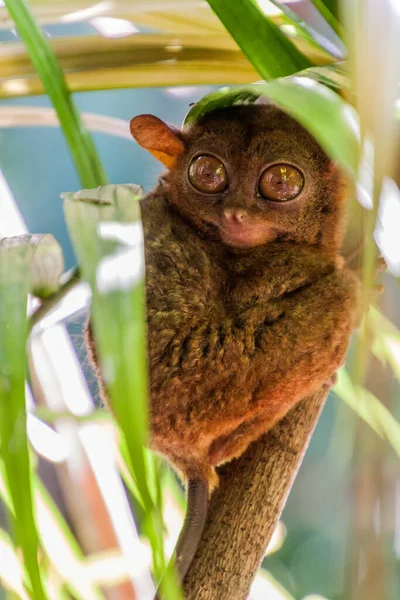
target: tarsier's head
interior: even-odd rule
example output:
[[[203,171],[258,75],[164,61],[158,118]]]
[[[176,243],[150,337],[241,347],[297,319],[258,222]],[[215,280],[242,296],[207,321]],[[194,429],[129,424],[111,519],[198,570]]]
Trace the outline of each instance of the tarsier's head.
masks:
[[[170,127],[153,115],[141,115],[131,120],[131,132],[136,141],[167,166],[169,171],[161,180],[158,190],[196,230],[233,248],[247,249],[276,240],[287,240],[323,246],[330,252],[337,252],[341,236],[341,221],[343,190],[342,179],[336,167],[309,133],[288,115],[272,105],[252,104],[219,109],[206,114],[194,124],[181,130]]]

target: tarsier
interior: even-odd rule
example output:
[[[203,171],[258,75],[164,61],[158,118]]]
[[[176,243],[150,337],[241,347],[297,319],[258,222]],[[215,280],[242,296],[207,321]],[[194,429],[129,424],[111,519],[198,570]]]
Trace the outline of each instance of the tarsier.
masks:
[[[300,400],[323,385],[328,385],[344,360],[350,336],[359,315],[359,282],[355,274],[349,270],[340,254],[344,213],[344,186],[340,172],[309,133],[282,111],[269,103],[229,107],[207,113],[195,123],[179,131],[151,115],[140,115],[130,122],[134,139],[168,167],[155,189],[141,201],[145,246],[149,370],[150,380],[151,448],[165,456],[189,484],[188,515],[177,548],[178,565],[183,578],[193,558],[205,517],[206,497],[218,483],[216,466],[241,455],[247,447],[280,420]],[[96,362],[90,325],[87,336]]]

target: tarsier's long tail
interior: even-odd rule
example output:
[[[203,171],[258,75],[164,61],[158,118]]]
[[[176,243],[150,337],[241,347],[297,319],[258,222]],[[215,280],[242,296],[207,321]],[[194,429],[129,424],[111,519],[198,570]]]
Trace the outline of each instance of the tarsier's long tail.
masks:
[[[174,552],[180,579],[182,583],[195,556],[204,528],[207,516],[208,505],[209,487],[208,482],[201,479],[197,479],[193,478],[188,480],[187,495],[187,507],[184,522],[175,547]],[[160,600],[159,588],[154,600]]]

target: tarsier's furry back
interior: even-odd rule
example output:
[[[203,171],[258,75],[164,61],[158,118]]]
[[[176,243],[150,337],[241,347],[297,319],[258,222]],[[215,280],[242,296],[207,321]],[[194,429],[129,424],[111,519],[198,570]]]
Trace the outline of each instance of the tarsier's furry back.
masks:
[[[205,482],[210,489],[217,484],[216,466],[242,454],[249,444],[280,420],[294,404],[329,381],[343,362],[358,310],[358,280],[344,265],[339,253],[343,226],[343,186],[340,173],[313,138],[296,122],[272,105],[249,105],[211,112],[189,128],[179,132],[149,114],[132,119],[131,130],[137,141],[170,168],[156,188],[141,201],[145,243],[151,430],[151,447],[165,456],[185,478]],[[89,345],[95,346],[89,329]]]

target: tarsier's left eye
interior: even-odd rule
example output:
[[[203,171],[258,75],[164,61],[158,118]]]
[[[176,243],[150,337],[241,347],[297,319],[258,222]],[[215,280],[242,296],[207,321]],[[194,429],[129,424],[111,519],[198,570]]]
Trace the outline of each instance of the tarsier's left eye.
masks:
[[[206,193],[219,193],[225,190],[228,185],[228,177],[227,172],[224,166],[216,157],[209,155],[202,155],[195,158],[191,163],[189,169],[189,177],[190,181],[195,188],[201,192]]]
[[[283,202],[293,199],[298,196],[302,189],[304,184],[304,178],[301,172],[294,167],[288,164],[276,164],[264,171],[261,176],[259,182],[259,191],[264,198],[274,201]]]

